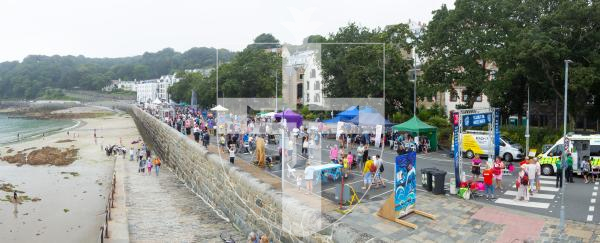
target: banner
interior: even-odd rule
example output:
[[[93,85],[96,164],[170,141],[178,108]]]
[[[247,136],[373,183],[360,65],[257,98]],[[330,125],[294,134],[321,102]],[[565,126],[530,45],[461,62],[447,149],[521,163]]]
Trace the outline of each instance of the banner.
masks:
[[[381,142],[381,138],[383,127],[382,125],[376,125],[375,140],[375,147],[379,147]]]
[[[500,156],[500,113],[500,109],[496,108],[494,111],[494,155],[496,156]]]
[[[453,125],[453,158],[455,173],[455,180],[456,184],[457,188],[460,184],[460,183],[459,156],[460,156],[459,139],[460,134],[459,133],[459,114],[454,112],[453,117],[454,120]]]
[[[416,199],[416,152],[411,152],[406,154],[398,155],[395,160],[394,191],[395,192],[394,207],[397,218],[401,217],[412,212]]]
[[[492,113],[478,113],[480,114],[462,115],[463,121],[463,126],[483,126],[492,122]]]
[[[343,129],[344,123],[345,122],[339,122],[337,123],[336,136],[336,140],[338,140],[340,136]]]

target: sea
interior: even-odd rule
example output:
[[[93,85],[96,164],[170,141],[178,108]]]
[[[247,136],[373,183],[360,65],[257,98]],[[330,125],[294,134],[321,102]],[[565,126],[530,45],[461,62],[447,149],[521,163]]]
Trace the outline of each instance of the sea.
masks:
[[[0,145],[16,142],[20,140],[27,140],[58,132],[69,127],[77,126],[78,122],[71,120],[39,119],[33,119],[0,113]]]

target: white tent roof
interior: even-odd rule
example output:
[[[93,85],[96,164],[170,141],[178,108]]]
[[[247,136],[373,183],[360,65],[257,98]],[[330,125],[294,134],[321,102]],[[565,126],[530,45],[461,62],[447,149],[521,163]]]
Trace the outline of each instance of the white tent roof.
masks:
[[[216,106],[210,110],[214,111],[228,111],[228,109],[220,105],[218,105]]]
[[[151,103],[156,104],[162,104],[161,100],[157,98]]]

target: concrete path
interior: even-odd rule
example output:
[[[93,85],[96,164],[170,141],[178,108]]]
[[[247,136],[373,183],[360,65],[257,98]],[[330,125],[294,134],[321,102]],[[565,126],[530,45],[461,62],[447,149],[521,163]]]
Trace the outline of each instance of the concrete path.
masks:
[[[180,181],[173,173],[163,165],[158,177],[153,170],[151,175],[138,173],[138,167],[137,162],[125,161],[123,168],[124,170],[127,213],[129,228],[129,238],[131,242],[222,242],[219,237],[220,233],[231,234],[236,241],[242,241],[246,238],[230,223],[218,215],[206,204]]]

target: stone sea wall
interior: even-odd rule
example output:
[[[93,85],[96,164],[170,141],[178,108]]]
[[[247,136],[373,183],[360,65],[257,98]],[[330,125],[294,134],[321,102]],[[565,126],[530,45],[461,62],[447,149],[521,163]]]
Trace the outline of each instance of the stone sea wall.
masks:
[[[337,224],[324,230],[310,228],[317,225],[325,226],[332,222],[331,218],[317,210],[303,205],[294,199],[282,195],[269,185],[254,178],[249,174],[231,165],[228,161],[220,159],[217,154],[211,153],[192,140],[187,138],[169,126],[136,107],[130,107],[129,110],[144,140],[163,160],[165,165],[169,166],[186,185],[218,212],[230,221],[244,233],[260,231],[269,234],[271,239],[277,242],[354,242],[358,239],[365,239],[364,235],[352,235],[353,230],[349,227]]]

